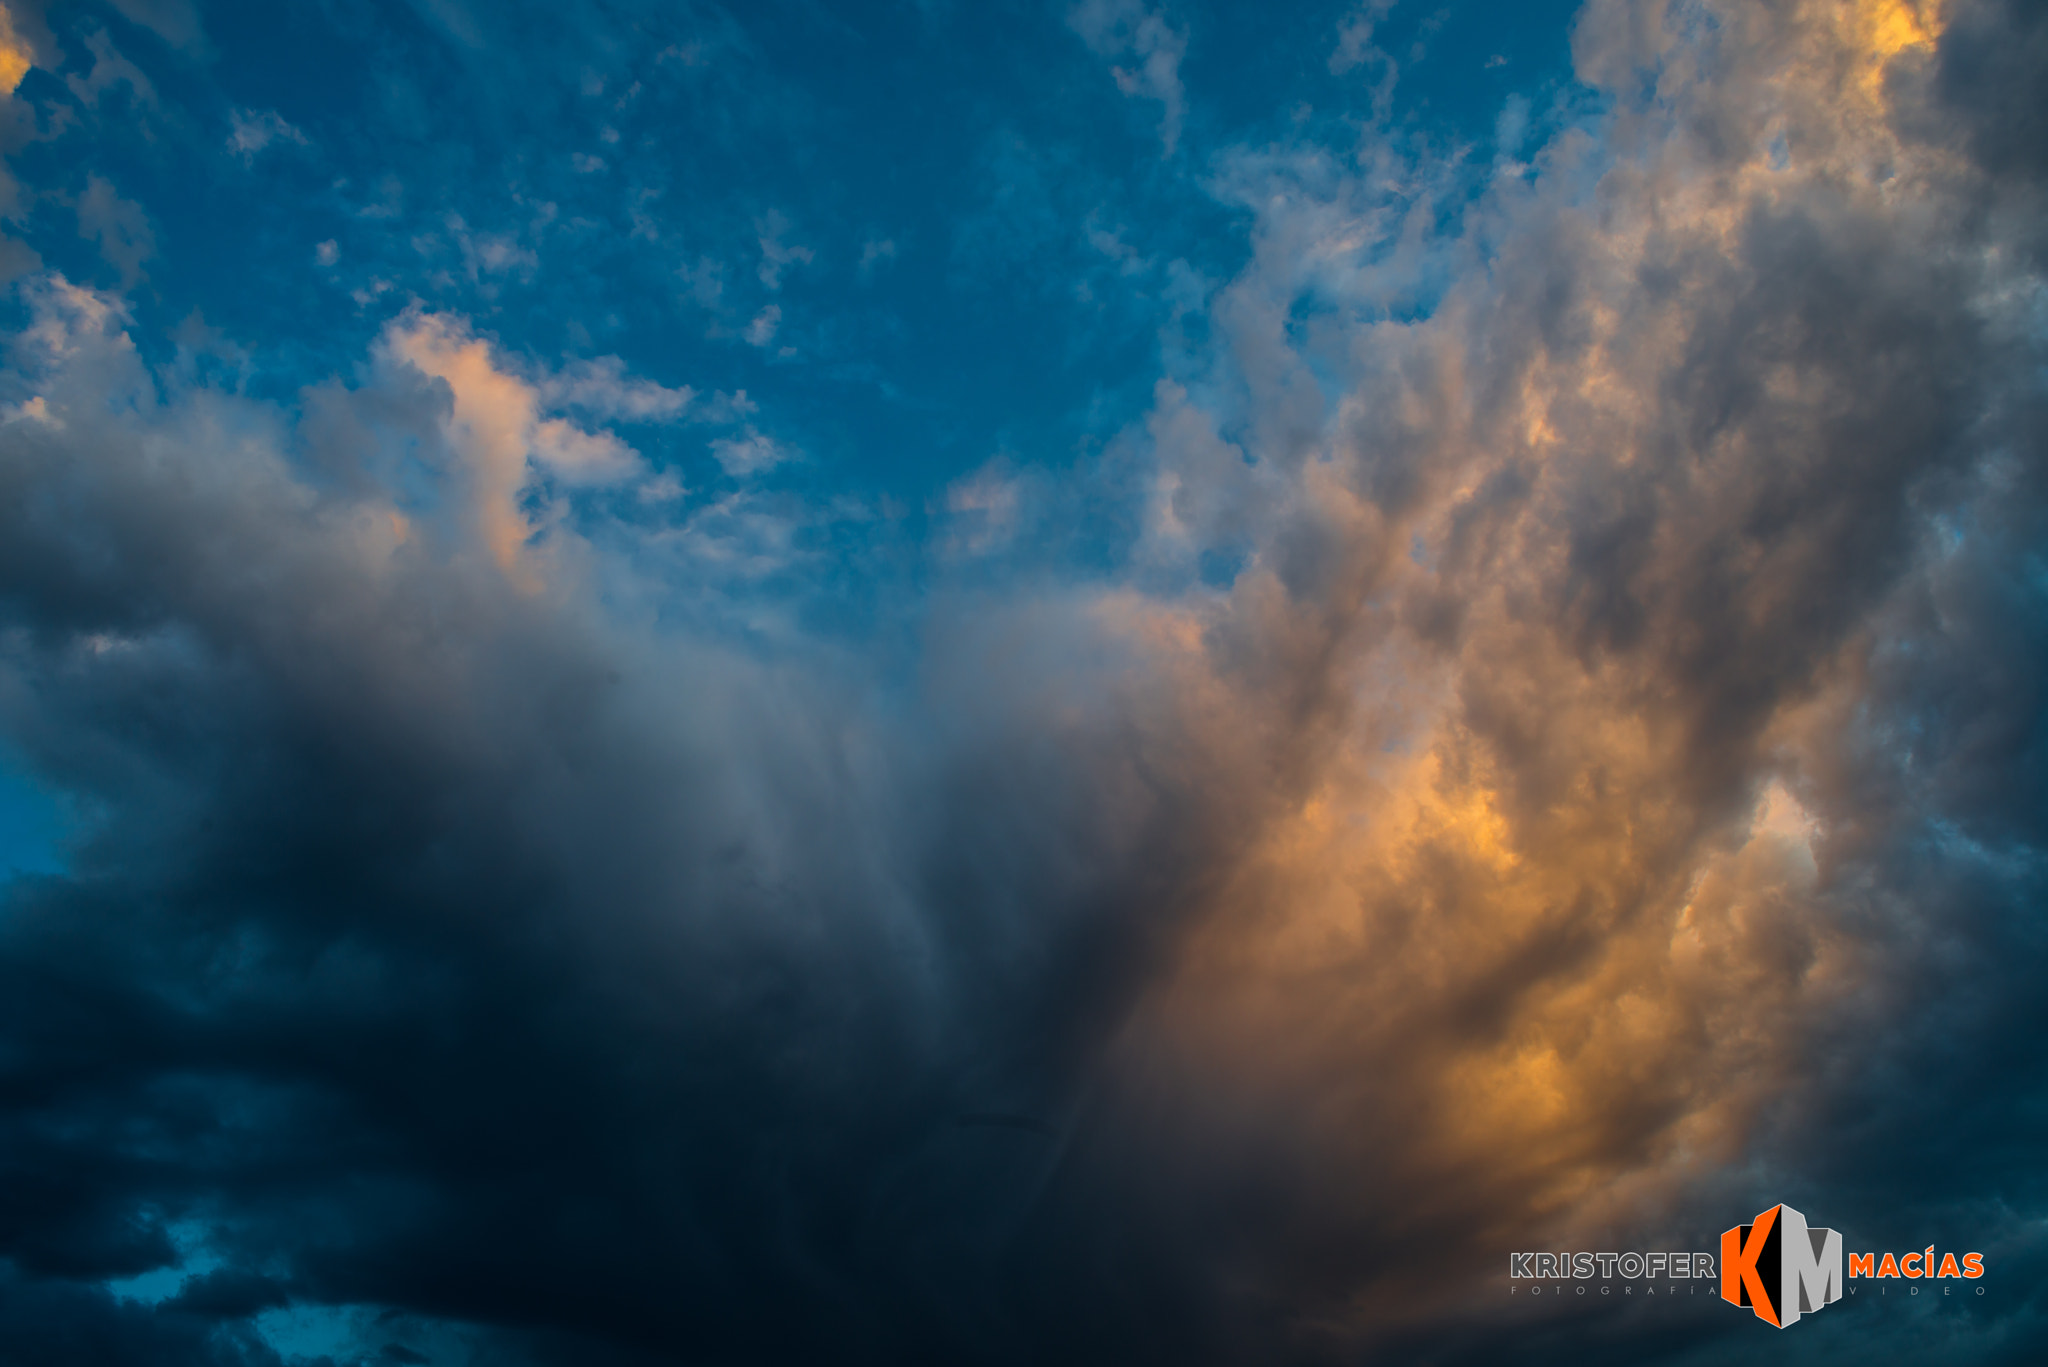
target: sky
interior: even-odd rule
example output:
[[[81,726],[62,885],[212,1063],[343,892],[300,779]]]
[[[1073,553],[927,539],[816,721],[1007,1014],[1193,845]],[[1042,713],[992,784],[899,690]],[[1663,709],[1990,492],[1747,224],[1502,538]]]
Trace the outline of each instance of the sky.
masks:
[[[0,1361],[166,1367],[650,1367],[654,1364],[2036,1363],[2048,1349],[2048,419],[2048,10],[2026,0],[1373,0],[1254,6],[1175,0],[689,2],[0,0]],[[1780,1332],[1700,1286],[1532,1297],[1508,1273],[1517,1250],[1701,1250],[1783,1201],[1862,1249],[1979,1251],[1982,1280],[1860,1292]]]

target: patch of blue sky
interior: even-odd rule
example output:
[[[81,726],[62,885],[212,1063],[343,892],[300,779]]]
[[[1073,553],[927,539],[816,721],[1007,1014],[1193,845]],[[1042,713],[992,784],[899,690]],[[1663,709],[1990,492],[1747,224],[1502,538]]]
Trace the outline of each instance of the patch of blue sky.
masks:
[[[0,757],[0,878],[29,874],[56,874],[67,868],[64,847],[73,826],[70,810],[62,796],[42,784],[24,767]]]
[[[264,1310],[253,1318],[260,1338],[288,1364],[406,1363],[464,1364],[491,1360],[477,1351],[470,1334],[458,1326],[396,1313],[378,1306],[346,1305],[295,1305]]]
[[[1981,839],[1958,821],[1945,817],[1928,817],[1924,824],[1924,843],[1938,856],[1978,868],[1991,877],[1996,885],[2026,895],[2037,887],[2044,872],[2048,872],[2048,852],[2030,843]]]
[[[164,1232],[176,1255],[175,1261],[132,1276],[110,1280],[104,1285],[115,1298],[154,1306],[178,1294],[188,1279],[213,1271],[223,1264],[209,1246],[210,1229],[202,1220],[177,1220],[164,1226]]]
[[[761,432],[804,454],[753,481],[822,501],[850,492],[905,512],[876,531],[920,533],[949,488],[999,455],[1018,466],[1059,472],[1103,449],[1145,413],[1159,374],[1202,347],[1213,290],[1250,260],[1249,208],[1217,193],[1217,168],[1249,149],[1303,147],[1350,165],[1390,138],[1475,169],[1430,209],[1442,234],[1482,186],[1509,107],[1531,139],[1569,85],[1568,3],[1156,5],[1179,43],[1180,123],[1168,146],[1166,100],[1129,96],[1063,5],[933,3],[578,6],[351,0],[317,7],[224,2],[203,9],[204,40],[181,48],[95,4],[54,13],[64,66],[31,73],[21,90],[54,134],[13,159],[31,194],[24,234],[48,264],[78,279],[127,290],[145,353],[192,376],[291,405],[306,385],[358,376],[377,333],[410,303],[461,314],[534,371],[607,354],[656,383],[750,396]],[[686,493],[661,515],[682,519],[736,487],[702,429],[633,430],[632,442]],[[1435,304],[1451,268],[1426,260],[1380,303],[1390,317],[1417,317]],[[99,232],[81,234],[80,206],[91,196]]]

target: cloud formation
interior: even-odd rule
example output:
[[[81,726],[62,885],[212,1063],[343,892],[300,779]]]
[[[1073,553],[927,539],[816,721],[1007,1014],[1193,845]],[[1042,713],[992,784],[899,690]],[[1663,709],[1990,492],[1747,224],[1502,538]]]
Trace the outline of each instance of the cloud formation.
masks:
[[[1160,136],[1165,155],[1171,156],[1179,140],[1186,108],[1179,68],[1188,44],[1185,32],[1172,26],[1161,11],[1148,10],[1137,0],[1084,0],[1069,13],[1068,24],[1098,56],[1131,60],[1133,64],[1113,66],[1111,73],[1119,90],[1128,98],[1155,100],[1161,105]]]
[[[1056,480],[988,463],[935,497],[925,545],[885,506],[763,487],[795,454],[751,401],[636,375],[616,356],[544,364],[503,347],[480,318],[414,304],[331,380],[266,398],[154,359],[134,302],[43,269],[24,277],[0,400],[0,721],[10,746],[91,813],[63,873],[17,877],[0,912],[0,1340],[27,1362],[271,1363],[316,1318],[337,1361],[1470,1362],[1759,1354],[1723,1306],[1635,1317],[1511,1311],[1486,1281],[1509,1248],[1686,1241],[1779,1198],[1882,1237],[1979,1239],[2013,1289],[1942,1322],[1830,1316],[1798,1331],[1824,1360],[1897,1349],[1961,1363],[2039,1347],[2041,932],[2048,636],[2041,160],[2011,128],[2035,115],[2044,19],[2016,2],[1590,3],[1573,31],[1584,104],[1560,103],[1522,156],[1485,171],[1383,127],[1359,149],[1284,139],[1215,150],[1204,183],[1247,235],[1240,268],[1202,297],[1204,332],[1163,354],[1142,415]],[[1182,135],[1184,33],[1137,6],[1090,3],[1069,22],[1161,116],[1166,150]],[[700,502],[638,433],[695,419],[728,426],[707,456],[737,488]],[[1126,520],[1108,564],[1045,570],[1100,507]],[[812,258],[774,214],[755,223],[763,288]],[[775,578],[797,563],[858,585],[823,610]]]
[[[305,135],[273,111],[238,110],[232,111],[228,147],[247,164],[252,164],[261,152],[272,145],[287,142],[304,145],[306,141]]]

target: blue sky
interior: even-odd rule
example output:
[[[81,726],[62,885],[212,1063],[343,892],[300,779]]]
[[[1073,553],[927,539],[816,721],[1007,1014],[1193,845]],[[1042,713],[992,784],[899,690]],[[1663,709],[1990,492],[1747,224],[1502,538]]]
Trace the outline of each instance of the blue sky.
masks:
[[[763,430],[805,452],[788,483],[895,497],[915,516],[938,489],[993,458],[1058,470],[1097,451],[1149,405],[1165,333],[1202,335],[1206,297],[1244,265],[1248,213],[1218,183],[1218,159],[1237,149],[1314,147],[1344,160],[1373,145],[1414,138],[1471,160],[1477,186],[1511,98],[1543,113],[1570,99],[1567,5],[1398,7],[1379,22],[1361,56],[1344,47],[1349,5],[1294,6],[1272,15],[1221,7],[1174,21],[1173,101],[1119,91],[1114,31],[1091,46],[1057,6],[929,5],[609,8],[599,13],[443,1],[415,6],[219,7],[164,34],[89,5],[55,15],[63,66],[31,73],[21,92],[56,135],[21,150],[13,164],[32,195],[21,236],[53,267],[82,282],[128,284],[141,331],[162,351],[179,335],[209,337],[249,392],[277,399],[354,367],[383,322],[411,301],[464,313],[510,352],[546,365],[611,354],[658,383],[748,394]],[[72,206],[101,181],[149,245],[108,248],[81,237]],[[702,434],[648,435],[693,489],[717,485]],[[108,74],[91,110],[67,87],[95,68],[94,43],[148,83]]]

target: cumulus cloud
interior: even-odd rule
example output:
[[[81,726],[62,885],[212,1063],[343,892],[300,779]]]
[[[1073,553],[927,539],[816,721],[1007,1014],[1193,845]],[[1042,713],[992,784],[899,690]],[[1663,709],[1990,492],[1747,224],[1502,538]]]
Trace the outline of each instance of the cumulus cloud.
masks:
[[[502,569],[533,582],[525,547],[534,530],[521,496],[533,474],[541,472],[573,484],[609,483],[629,477],[637,467],[637,453],[610,432],[586,430],[562,418],[547,416],[544,398],[582,406],[607,405],[613,413],[637,404],[650,408],[666,400],[658,386],[623,384],[616,369],[587,368],[536,385],[499,364],[488,341],[474,336],[462,319],[416,310],[387,326],[378,343],[379,360],[441,383],[450,401],[442,430],[469,480],[470,512],[492,557]]]
[[[2036,893],[2025,859],[1986,882],[1989,863],[2040,838],[2003,820],[1951,840],[1909,755],[1921,722],[1864,710],[1906,660],[1952,659],[1960,640],[1912,605],[1969,562],[2011,554],[2038,523],[2039,394],[2007,244],[1960,251],[1988,170],[1915,126],[1955,127],[1947,108],[1897,104],[1944,53],[1926,14],[1814,6],[1717,10],[1711,46],[1658,9],[1593,7],[1578,29],[1580,71],[1618,101],[1605,147],[1568,133],[1544,148],[1535,185],[1503,180],[1445,250],[1472,262],[1425,321],[1363,325],[1347,336],[1343,397],[1328,420],[1298,398],[1323,391],[1282,322],[1297,301],[1373,315],[1401,224],[1361,178],[1308,176],[1261,153],[1256,262],[1218,305],[1255,410],[1242,460],[1166,385],[1148,422],[1159,457],[1158,542],[1252,540],[1252,559],[1227,593],[1183,607],[1206,647],[1190,657],[1232,723],[1274,738],[1248,775],[1280,800],[1125,1043],[1147,1128],[1219,1131],[1199,1179],[1162,1179],[1161,1210],[1209,1193],[1223,1211],[1249,1198],[1246,1305],[1287,1304],[1326,1335],[1348,1320],[1368,1339],[1431,1311],[1505,1246],[1560,1247],[1658,1219],[1706,1229],[1696,1203],[1747,1169],[1738,1203],[1762,1201],[1772,1182],[1810,1181],[1871,1223],[1889,1146],[1912,1134],[1950,1152],[1924,1108],[1967,1110],[1982,1073],[1879,1103],[1881,1083],[1927,1047],[1910,1009],[2039,946],[2010,916]],[[1468,1232],[1410,1240],[1389,1268],[1384,1239],[1424,1210]],[[2013,702],[1984,724],[2034,734],[2039,704]],[[1859,1106],[1863,1137],[1802,1150]],[[1954,1171],[1912,1183],[1931,1200],[1970,1189]],[[1986,671],[2035,676],[2031,645]],[[2011,1029],[1995,1007],[1961,1029]],[[1236,1135],[1231,1115],[1268,1117]]]

